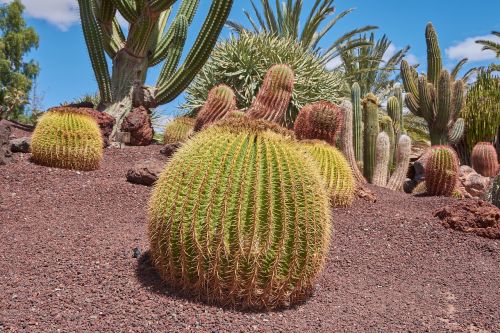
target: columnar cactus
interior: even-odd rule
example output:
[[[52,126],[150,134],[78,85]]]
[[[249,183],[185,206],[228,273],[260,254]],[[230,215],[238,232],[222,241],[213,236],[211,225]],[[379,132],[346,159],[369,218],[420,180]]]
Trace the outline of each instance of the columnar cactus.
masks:
[[[376,142],[379,131],[378,114],[378,101],[376,96],[371,93],[368,93],[363,102],[363,120],[364,124],[363,157],[363,173],[368,182],[372,182],[373,172],[375,164]]]
[[[32,136],[31,145],[32,158],[35,163],[46,166],[53,167],[86,171],[95,170],[99,168],[103,155],[103,141],[101,132],[97,123],[92,117],[82,114],[72,112],[63,108],[57,108],[44,114],[39,120],[34,132]]]
[[[366,183],[366,179],[364,178],[362,173],[359,169],[358,164],[356,160],[353,145],[353,110],[351,102],[345,100],[341,103],[340,107],[342,111],[344,120],[340,140],[340,147],[350,166],[353,174],[356,181],[361,184]]]
[[[398,141],[399,139],[399,135],[403,134],[407,134],[406,133],[404,126],[403,111],[403,104],[402,89],[400,85],[401,84],[396,84],[394,88],[393,95],[395,97],[398,104],[397,105],[399,112],[399,116],[396,117],[399,119],[399,126],[397,126],[398,132]],[[392,107],[395,107],[395,101],[392,102]]]
[[[450,146],[435,146],[430,148],[432,149],[425,167],[426,183],[428,194],[434,196],[451,196],[458,180],[459,174],[459,164],[456,152]]]
[[[387,180],[389,171],[390,153],[390,141],[389,137],[386,132],[379,132],[376,143],[376,160],[372,182],[372,184],[379,186],[385,187],[387,184]]]
[[[172,101],[186,88],[209,57],[233,4],[233,0],[213,0],[197,37],[183,64],[179,65],[187,37],[189,26],[192,22],[200,0],[183,0],[178,8],[176,18],[168,20],[176,0],[161,1],[107,0],[79,0],[80,15],[85,39],[100,93],[101,104],[99,108],[104,110],[117,120],[110,139],[115,141],[117,132],[121,127],[123,121],[133,106],[155,107]],[[164,62],[155,88],[144,86],[148,69]],[[120,16],[129,24],[126,37],[118,21]],[[110,76],[106,55],[107,54],[112,63],[112,73]],[[167,29],[167,22],[172,23]]]
[[[361,106],[361,90],[359,85],[356,81],[352,86],[351,91],[351,100],[353,111],[353,142],[356,161],[360,164],[362,164],[363,158],[363,114]]]
[[[390,116],[383,116],[380,122],[380,124],[381,130],[387,134],[389,139],[390,145],[389,163],[389,167],[388,170],[391,171],[394,163],[395,153],[396,139],[397,141],[396,132],[394,125],[399,126],[399,123],[394,123]]]
[[[230,112],[236,109],[236,100],[234,92],[229,86],[222,84],[210,89],[207,100],[197,116],[194,131],[200,131],[205,126],[225,117]]]
[[[149,234],[152,262],[162,277],[170,286],[196,296],[210,303],[254,309],[283,307],[302,301],[311,293],[318,275],[323,268],[329,245],[331,225],[330,205],[325,185],[313,160],[299,149],[296,142],[245,119],[233,119],[236,123],[232,125],[229,121],[214,124],[185,143],[172,158],[156,183],[149,205]]]
[[[343,113],[339,106],[336,105],[327,101],[320,101],[305,106],[301,109],[296,119],[294,126],[295,133],[298,139],[314,139],[323,140],[333,145],[335,145],[337,137],[340,133],[343,123]]]
[[[436,33],[431,23],[428,23],[426,30],[427,52],[428,71],[427,76],[423,75],[418,77],[416,70],[403,60],[401,63],[401,72],[405,89],[407,92],[405,100],[407,106],[416,116],[423,117],[428,124],[430,135],[432,145],[445,145],[449,143],[455,143],[459,141],[463,135],[464,125],[463,119],[459,118],[463,103],[464,87],[464,83],[460,80],[454,81],[448,71],[442,69],[441,56]]]
[[[295,77],[293,70],[291,67],[285,64],[278,64],[271,67],[267,72],[261,87],[248,112],[247,113],[249,117],[256,119],[262,119],[275,122],[281,125],[285,124],[285,113],[291,100]]]
[[[479,142],[473,148],[471,156],[472,166],[474,170],[483,176],[488,177],[493,177],[497,174],[498,170],[498,159],[496,151],[494,146],[489,142]]]
[[[356,187],[353,174],[348,162],[341,152],[334,147],[321,140],[306,140],[300,142],[304,148],[306,152],[310,154],[317,164],[322,175],[326,183],[331,202],[334,207],[345,207],[351,205],[354,199]]]
[[[392,120],[394,125],[394,127],[396,134],[399,134],[400,130],[401,122],[401,117],[399,104],[398,99],[394,96],[392,96],[388,99],[387,104],[387,112],[389,116]]]
[[[392,190],[399,191],[403,190],[403,185],[407,174],[410,160],[411,150],[411,140],[409,136],[405,135],[401,135],[398,144],[396,148],[396,164],[395,169],[390,178],[388,182],[386,187]]]
[[[164,143],[167,144],[182,142],[186,140],[193,132],[194,127],[196,119],[188,117],[177,117],[171,121],[166,124],[164,132]]]

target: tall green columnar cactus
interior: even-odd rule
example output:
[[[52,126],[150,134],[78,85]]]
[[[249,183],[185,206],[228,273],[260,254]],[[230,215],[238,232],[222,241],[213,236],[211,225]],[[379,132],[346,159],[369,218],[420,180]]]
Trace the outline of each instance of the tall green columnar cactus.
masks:
[[[399,115],[400,116],[395,116],[399,119],[398,134],[398,139],[401,134],[405,134],[406,132],[404,127],[403,110],[403,100],[402,89],[400,85],[401,84],[396,84],[394,88],[393,97],[395,97],[398,104],[397,103],[397,108]],[[395,102],[394,100],[391,107],[395,108],[396,107]],[[393,113],[396,113],[395,109]]]
[[[389,154],[389,162],[388,166],[389,166],[388,170],[391,171],[394,163],[395,153],[395,148],[397,140],[395,126],[391,117],[387,116],[383,116],[381,120],[380,119],[380,124],[381,130],[387,134],[388,136],[390,145],[389,146],[390,153]],[[396,124],[397,127],[400,124]]]
[[[448,71],[442,69],[441,53],[439,47],[437,35],[431,23],[428,23],[426,30],[427,54],[428,70],[427,75],[418,76],[416,69],[403,60],[401,64],[401,72],[405,89],[407,93],[405,100],[407,106],[416,116],[423,117],[426,121],[428,125],[432,145],[444,145],[457,142],[461,139],[464,129],[464,121],[459,116],[463,105],[464,93],[464,83],[460,80],[454,81]]]
[[[201,132],[188,141],[174,154],[156,183],[149,205],[149,234],[152,262],[165,282],[173,288],[183,290],[208,302],[241,308],[268,309],[293,305],[304,300],[313,291],[318,274],[322,271],[329,246],[331,225],[331,210],[325,184],[314,161],[301,150],[297,142],[265,128],[262,121],[241,118],[221,121]]]
[[[340,140],[340,146],[341,150],[346,158],[352,170],[354,177],[357,182],[361,184],[366,183],[366,179],[364,178],[362,173],[359,168],[355,156],[353,145],[353,110],[351,102],[344,100],[340,106],[343,114],[344,122],[342,128]]]
[[[400,136],[396,150],[396,160],[395,169],[390,178],[388,182],[386,187],[392,190],[399,191],[403,190],[403,184],[406,178],[409,166],[411,150],[411,140],[409,136],[403,134]]]
[[[236,100],[234,92],[229,86],[222,84],[211,89],[208,95],[207,101],[198,114],[196,119],[196,123],[194,129],[195,131],[199,131],[205,126],[223,118],[232,111],[236,109]]]
[[[376,161],[372,183],[378,186],[386,186],[387,182],[388,174],[389,170],[390,148],[390,142],[389,137],[386,132],[380,132],[377,137],[376,154]]]
[[[176,0],[155,1],[133,0],[79,0],[81,22],[88,50],[100,92],[101,102],[99,109],[105,111],[116,118],[116,123],[110,138],[116,140],[116,134],[126,116],[133,107],[142,106],[153,108],[171,101],[185,89],[208,58],[232,6],[233,0],[213,0],[205,20],[195,41],[183,64],[179,63],[186,41],[188,28],[195,15],[199,0],[183,0],[171,24],[167,29],[167,23]],[[146,87],[145,82],[148,69],[163,62],[163,66],[155,87]],[[119,13],[128,23],[128,33],[126,37],[117,19]],[[107,64],[106,53],[112,62],[112,71],[111,76]]]
[[[248,111],[248,116],[257,119],[262,119],[275,122],[281,125],[285,125],[285,113],[291,100],[295,77],[294,71],[291,67],[285,64],[278,64],[271,67],[267,72],[261,87],[250,108]]]
[[[363,143],[363,173],[368,182],[372,182],[373,173],[375,165],[376,145],[377,137],[379,132],[378,111],[378,101],[376,96],[371,93],[368,93],[363,102],[363,120],[364,124]]]
[[[425,168],[426,184],[428,194],[434,196],[451,196],[459,178],[459,164],[456,152],[450,146],[436,146],[431,148],[432,149]]]
[[[401,132],[402,120],[402,116],[399,104],[397,97],[393,96],[392,96],[388,99],[387,104],[387,112],[392,121],[394,126],[395,133],[398,137]]]
[[[351,91],[351,100],[353,112],[353,143],[356,161],[360,164],[362,164],[363,158],[363,117],[361,103],[361,90],[359,85],[356,81],[352,86]]]

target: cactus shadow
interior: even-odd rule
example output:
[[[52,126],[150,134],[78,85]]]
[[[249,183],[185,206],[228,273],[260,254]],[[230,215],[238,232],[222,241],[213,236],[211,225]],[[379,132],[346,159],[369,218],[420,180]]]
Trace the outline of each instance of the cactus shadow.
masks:
[[[145,251],[138,259],[138,263],[135,271],[136,277],[140,284],[150,292],[158,295],[188,302],[196,305],[220,309],[223,309],[230,312],[253,314],[260,313],[278,313],[283,312],[286,310],[296,310],[301,306],[306,304],[307,300],[300,302],[289,307],[270,310],[239,309],[228,305],[207,303],[194,295],[185,291],[173,288],[164,282],[159,274],[151,262],[150,251]]]

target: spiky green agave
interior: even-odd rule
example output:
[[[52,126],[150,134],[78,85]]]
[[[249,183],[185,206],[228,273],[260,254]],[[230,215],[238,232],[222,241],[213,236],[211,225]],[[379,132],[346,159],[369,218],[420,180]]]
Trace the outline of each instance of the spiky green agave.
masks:
[[[193,132],[194,127],[196,119],[188,117],[177,117],[171,121],[166,124],[164,132],[164,143],[167,144],[182,142],[186,140]]]
[[[348,162],[342,153],[336,148],[320,140],[305,140],[300,142],[305,151],[310,154],[317,164],[321,173],[326,183],[333,207],[346,207],[352,204],[355,196],[356,187],[353,174]]]
[[[317,276],[323,267],[329,243],[331,218],[326,187],[313,161],[297,147],[296,142],[261,126],[253,126],[251,120],[245,119],[234,127],[222,120],[223,125],[215,124],[186,142],[172,157],[156,184],[149,205],[149,233],[152,261],[166,283],[173,287],[187,292],[210,303],[252,309],[273,308],[291,305],[303,300],[311,293]]]
[[[44,114],[39,120],[31,139],[31,148],[32,158],[35,163],[46,166],[85,171],[95,170],[99,168],[103,155],[103,141],[101,132],[97,123],[92,117],[79,113],[75,113],[63,108],[57,108]]]

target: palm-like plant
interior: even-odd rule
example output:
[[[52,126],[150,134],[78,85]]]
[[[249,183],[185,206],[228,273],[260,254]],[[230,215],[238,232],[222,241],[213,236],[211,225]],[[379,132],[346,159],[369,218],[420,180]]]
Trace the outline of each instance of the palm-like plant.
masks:
[[[324,65],[339,55],[340,49],[351,49],[367,43],[363,40],[352,39],[353,37],[361,33],[378,28],[375,26],[368,25],[350,31],[337,38],[327,47],[323,49],[319,44],[321,40],[325,37],[340,20],[353,11],[353,9],[348,9],[334,16],[336,9],[334,5],[334,0],[315,0],[308,14],[304,24],[300,24],[300,17],[303,12],[303,1],[299,0],[275,1],[274,8],[270,0],[260,0],[262,9],[257,6],[253,0],[251,1],[254,17],[247,11],[243,11],[252,27],[253,32],[265,32],[276,36],[289,38],[297,41],[304,47],[312,50],[321,55],[321,60]],[[228,21],[228,25],[238,33],[248,30],[242,24],[232,21]]]
[[[476,43],[483,45],[482,51],[483,50],[490,50],[496,53],[496,57],[499,58],[500,56],[500,43],[496,42],[492,40],[477,40]],[[500,32],[496,31],[492,31],[492,34],[495,36],[500,38]]]
[[[385,59],[391,42],[385,34],[379,39],[375,41],[375,35],[371,33],[369,39],[365,36],[360,37],[360,40],[367,41],[366,45],[355,49],[347,49],[345,48],[340,51],[340,55],[342,62],[340,66],[344,71],[347,79],[350,85],[357,81],[361,89],[361,97],[371,92],[379,96],[384,96],[388,94],[398,79],[399,75],[395,75],[395,71],[406,54],[411,47],[407,46],[399,50],[387,59]]]

